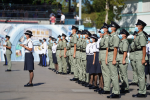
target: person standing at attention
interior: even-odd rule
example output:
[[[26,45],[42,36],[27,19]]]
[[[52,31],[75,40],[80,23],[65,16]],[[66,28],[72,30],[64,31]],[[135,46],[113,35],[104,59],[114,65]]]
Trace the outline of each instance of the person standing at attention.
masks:
[[[34,59],[33,54],[32,54],[34,50],[33,49],[33,43],[31,39],[31,36],[33,36],[31,31],[29,30],[28,30],[24,33],[26,37],[27,38],[25,46],[24,44],[20,44],[20,47],[21,45],[24,49],[25,47],[25,57],[24,66],[24,70],[28,70],[29,72],[30,78],[29,82],[25,85],[23,86],[26,87],[32,87],[33,85],[32,81],[33,81],[34,74],[33,69],[34,71]]]
[[[7,68],[6,72],[10,72],[11,70],[12,65],[11,62],[11,53],[12,55],[11,47],[12,45],[10,41],[9,42],[10,36],[6,35],[6,37],[5,37],[7,41],[6,45],[3,45],[3,47],[6,47],[6,56],[8,63],[8,70]]]

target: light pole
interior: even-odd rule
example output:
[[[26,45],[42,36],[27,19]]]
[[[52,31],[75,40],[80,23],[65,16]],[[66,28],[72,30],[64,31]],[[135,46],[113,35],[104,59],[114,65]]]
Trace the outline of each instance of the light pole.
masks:
[[[81,25],[81,20],[82,16],[81,18],[82,14],[82,0],[79,0],[79,25]]]

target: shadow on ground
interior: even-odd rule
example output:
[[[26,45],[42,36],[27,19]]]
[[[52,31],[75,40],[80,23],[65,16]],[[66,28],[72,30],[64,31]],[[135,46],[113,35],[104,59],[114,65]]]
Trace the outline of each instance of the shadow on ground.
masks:
[[[44,84],[46,83],[37,83],[33,84],[33,86],[39,86]]]

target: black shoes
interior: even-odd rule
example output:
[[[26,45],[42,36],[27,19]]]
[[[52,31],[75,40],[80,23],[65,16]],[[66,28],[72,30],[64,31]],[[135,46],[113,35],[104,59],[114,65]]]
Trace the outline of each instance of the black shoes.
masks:
[[[97,92],[100,94],[110,94],[110,91],[106,91],[102,90],[102,91]]]
[[[87,83],[82,81],[80,83],[81,85]]]
[[[93,87],[89,87],[89,89],[97,89],[99,87],[95,86],[91,86]]]
[[[27,84],[23,86],[25,87],[33,87],[33,84],[27,83]]]
[[[62,72],[58,72],[58,74],[62,74]]]
[[[8,69],[4,72],[10,72],[12,71]]]
[[[86,87],[92,87],[94,85],[88,84],[86,85],[84,86]]]
[[[67,75],[67,73],[62,73],[62,75]]]
[[[98,88],[93,91],[96,92],[97,92],[101,90],[101,88]]]
[[[51,70],[51,68],[47,68],[50,70]]]
[[[120,98],[120,95],[118,94],[112,94],[109,96],[106,97],[108,98]]]
[[[79,84],[79,83],[82,81],[78,80],[75,82]]]
[[[52,70],[55,72],[56,72],[56,70]]]
[[[85,83],[81,85],[84,86],[88,85],[89,84],[85,82]]]
[[[72,71],[71,74],[74,74]]]
[[[3,64],[3,66],[7,66],[7,64]]]
[[[120,93],[129,93],[129,90],[122,89],[121,88]]]
[[[138,87],[138,84],[136,83],[131,83],[128,85],[137,85]]]
[[[76,83],[81,84],[85,84],[85,82],[79,80],[77,81],[76,82]]]
[[[147,88],[147,90],[150,90],[150,84]]]
[[[144,98],[148,96],[145,94],[141,94],[137,93],[139,94],[132,95],[132,97],[135,97]]]
[[[78,78],[72,78],[74,79],[70,79],[70,81],[78,81]]]
[[[59,74],[58,70],[57,72],[56,70],[56,74]]]

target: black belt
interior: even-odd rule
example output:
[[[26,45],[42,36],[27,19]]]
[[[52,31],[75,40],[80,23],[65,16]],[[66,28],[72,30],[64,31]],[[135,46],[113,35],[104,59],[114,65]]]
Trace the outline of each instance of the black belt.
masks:
[[[83,51],[81,52],[85,52],[87,51]]]
[[[132,52],[136,52],[134,51],[130,51],[130,53]]]
[[[80,51],[80,49],[76,49],[76,51]]]
[[[106,48],[101,48],[98,50],[106,50]]]
[[[32,52],[24,52],[27,53],[31,53],[32,55]]]
[[[114,51],[114,49],[110,49],[107,51],[111,52],[109,51]]]
[[[142,51],[142,49],[137,49],[134,51]]]
[[[62,49],[58,49],[56,50],[60,50]]]
[[[75,46],[70,46],[73,47]]]

